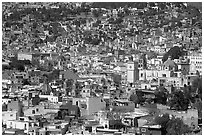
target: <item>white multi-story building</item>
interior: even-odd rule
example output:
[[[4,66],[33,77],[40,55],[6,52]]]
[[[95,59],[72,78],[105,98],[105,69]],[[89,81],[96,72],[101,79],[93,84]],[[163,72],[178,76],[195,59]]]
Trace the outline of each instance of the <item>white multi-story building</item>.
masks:
[[[202,53],[200,52],[191,52],[193,53],[189,53],[188,57],[190,60],[190,71],[193,72],[199,71],[200,74],[202,74]]]

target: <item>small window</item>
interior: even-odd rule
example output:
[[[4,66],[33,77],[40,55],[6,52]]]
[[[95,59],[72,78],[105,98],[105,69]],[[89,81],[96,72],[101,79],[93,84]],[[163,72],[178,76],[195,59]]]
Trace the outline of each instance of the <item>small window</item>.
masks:
[[[35,114],[35,110],[32,110],[32,114]]]
[[[40,111],[38,110],[40,109],[36,108],[36,112]]]
[[[142,132],[146,132],[146,128],[142,128],[141,131]]]
[[[71,111],[71,114],[74,115],[75,113],[75,111]]]
[[[106,123],[105,128],[107,128],[107,124]]]
[[[28,125],[24,124],[24,129],[27,130],[27,126]]]
[[[162,74],[162,77],[166,77],[166,74]]]
[[[13,117],[13,114],[10,114],[10,117]]]

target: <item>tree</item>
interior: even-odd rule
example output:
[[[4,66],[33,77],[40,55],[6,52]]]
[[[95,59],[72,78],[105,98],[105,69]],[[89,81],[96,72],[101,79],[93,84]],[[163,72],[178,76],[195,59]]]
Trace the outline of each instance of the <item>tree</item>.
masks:
[[[167,100],[167,96],[168,92],[167,94],[167,89],[162,86],[160,86],[160,87],[156,89],[155,96],[155,103],[161,104],[165,105]]]
[[[137,93],[130,96],[130,100],[137,104],[141,104],[145,101],[145,97],[144,99],[143,94],[141,90],[137,90],[136,92]]]
[[[136,94],[132,94],[130,97],[130,102],[131,100],[134,104],[135,102],[135,106],[136,108],[137,104],[139,104],[139,100],[137,95]]]
[[[167,135],[183,135],[189,132],[190,131],[190,127],[189,129],[188,125],[184,124],[182,120],[180,118],[176,118],[174,117],[172,118],[168,121],[166,131],[167,131]]]
[[[183,90],[184,96],[184,97],[190,101],[190,102],[194,102],[192,94],[191,88],[190,84],[189,86],[185,85],[184,86]]]
[[[62,132],[62,136],[63,134],[64,136],[69,129],[69,125],[67,125],[69,124],[65,125],[64,129],[63,127],[61,131]]]
[[[172,93],[171,98],[169,100],[169,104],[170,108],[171,108],[175,109],[179,111],[179,110],[186,111],[188,108],[190,102],[189,101],[186,97],[185,99],[184,93],[180,90],[176,90],[176,91]]]
[[[180,118],[176,118],[173,116],[169,117],[171,116],[168,113],[155,117],[155,119],[154,119],[157,124],[161,125],[162,130],[162,134],[167,135],[165,134],[170,135],[182,135],[188,133],[190,131],[190,127],[189,129],[188,125],[184,124],[182,120]]]
[[[99,17],[100,15],[100,11],[98,10],[93,10],[92,13],[95,18]]]
[[[196,78],[194,81],[193,79],[192,86],[192,91],[193,93],[198,95],[198,97],[202,98],[202,79],[203,78],[200,77]]]
[[[169,122],[170,118],[169,114],[165,113],[167,114],[162,114],[164,115],[160,116],[155,117],[154,121],[158,124],[161,125],[162,134],[166,135],[165,134],[168,132],[166,131],[168,120]]]
[[[28,79],[23,79],[23,85],[30,85],[30,81],[29,83]]]
[[[17,70],[24,71],[25,69],[24,65],[23,64],[18,62],[19,61],[13,61],[9,63],[10,67],[12,68],[16,68]]]
[[[181,47],[176,46],[174,47],[172,47],[168,52],[164,54],[162,61],[164,62],[169,58],[167,57],[171,56],[172,60],[175,59],[179,59],[179,57],[183,55],[183,51],[179,48]]]

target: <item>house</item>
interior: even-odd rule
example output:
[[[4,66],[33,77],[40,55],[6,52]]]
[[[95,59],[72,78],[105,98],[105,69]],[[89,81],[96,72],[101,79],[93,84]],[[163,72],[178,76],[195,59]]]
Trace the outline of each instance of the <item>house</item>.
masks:
[[[33,56],[32,53],[19,52],[17,56],[17,59],[20,60],[28,60],[32,61],[33,60]]]
[[[84,98],[73,98],[72,101],[73,105],[75,105],[79,106],[80,110],[81,110],[81,114],[82,116],[86,115],[90,115],[96,112],[98,112],[98,111],[106,108],[106,103],[102,98],[94,97],[86,97]]]
[[[9,120],[17,120],[17,111],[15,110],[13,111],[3,111],[2,114],[2,123],[5,124],[7,124],[5,123]]]
[[[185,81],[186,85],[192,85],[192,83],[197,77],[198,79],[198,75],[186,75],[186,79],[183,80]]]
[[[23,105],[21,101],[17,100],[18,101],[10,101],[12,102],[8,103],[7,108],[8,111],[17,111],[18,113],[18,117],[23,115],[22,112]]]
[[[33,70],[28,72],[30,84],[35,85],[36,85],[40,84],[40,80],[41,72],[40,70]]]
[[[159,77],[171,77],[172,75],[172,71],[166,70],[147,70],[143,69],[145,70],[139,70],[139,80],[152,80]]]
[[[190,71],[190,59],[187,59],[187,56],[186,59],[181,58],[177,59],[174,59],[175,63],[178,65],[178,70],[182,71],[184,74],[185,75],[189,73]]]
[[[162,135],[161,128],[161,126],[159,125],[155,125],[148,124],[144,125],[138,129],[140,129],[140,134],[143,135]]]
[[[159,77],[158,80],[158,85],[170,86],[173,85],[175,87],[179,87],[177,88],[184,87],[185,83],[187,86],[187,84],[184,78],[182,77]]]
[[[5,129],[2,134],[3,135],[26,135],[24,132],[24,130],[18,129]]]
[[[49,100],[50,102],[54,103],[58,103],[59,101],[59,96],[54,95],[51,91],[50,95],[41,95],[43,94],[39,95],[40,98],[44,98],[45,100],[45,98]]]
[[[171,70],[175,71],[178,70],[178,65],[170,58],[172,57],[168,57],[168,58],[162,65],[162,69],[165,70],[170,70],[171,72]]]
[[[84,87],[83,88],[81,93],[83,99],[85,97],[90,97],[91,96],[91,92],[92,90],[90,86],[91,85],[87,85]]]
[[[11,79],[13,86],[16,86],[17,88],[21,88],[24,82],[24,79],[28,79],[28,74],[25,72],[15,72],[11,75]]]
[[[27,134],[29,133],[29,129],[34,127],[39,125],[37,123],[32,121],[26,120],[22,118],[23,119],[15,120],[8,120],[6,123],[6,128],[13,129],[17,129],[24,130],[24,133]]]
[[[76,105],[74,105],[70,102],[67,103],[62,105],[61,105],[59,109],[62,113],[62,111],[66,112],[64,116],[62,116],[62,118],[65,117],[69,117],[70,119],[75,118],[73,119],[80,117],[81,115],[79,107]]]
[[[141,89],[146,89],[155,90],[157,88],[158,84],[157,82],[152,83],[148,82],[144,83],[141,83]]]
[[[190,59],[190,71],[195,72],[197,69],[200,73],[201,75],[202,73],[202,53],[200,52],[191,52],[193,53],[189,53],[188,57],[187,55],[188,59]]]
[[[6,105],[12,101],[12,99],[6,98],[2,98],[2,105],[5,104],[6,104]]]
[[[45,107],[44,105],[40,104],[32,107],[30,107],[24,110],[24,115],[27,116],[31,116],[44,115],[48,113],[57,113],[58,112],[58,108],[54,109],[50,109]]]
[[[121,100],[115,100],[112,102],[112,106],[110,107],[112,107],[112,111],[121,112],[121,111],[124,112],[129,112],[134,111],[135,105],[133,102],[126,100],[125,100],[119,99]]]

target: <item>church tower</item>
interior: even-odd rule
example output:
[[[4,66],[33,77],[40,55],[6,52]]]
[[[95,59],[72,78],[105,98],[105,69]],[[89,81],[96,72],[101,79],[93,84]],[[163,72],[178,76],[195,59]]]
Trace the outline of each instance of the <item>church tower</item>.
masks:
[[[127,82],[131,84],[134,84],[138,79],[139,81],[139,74],[138,63],[136,62],[128,62],[127,67]]]

